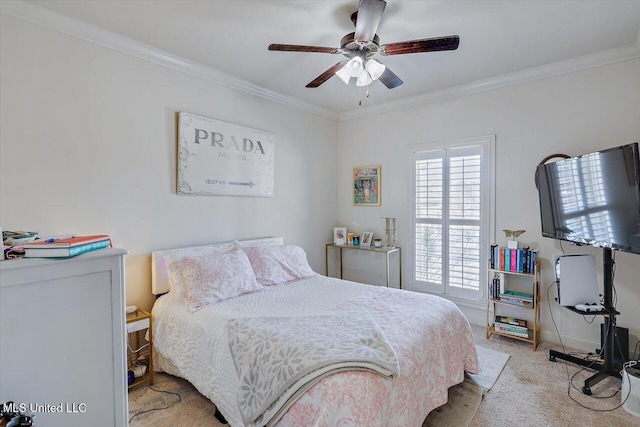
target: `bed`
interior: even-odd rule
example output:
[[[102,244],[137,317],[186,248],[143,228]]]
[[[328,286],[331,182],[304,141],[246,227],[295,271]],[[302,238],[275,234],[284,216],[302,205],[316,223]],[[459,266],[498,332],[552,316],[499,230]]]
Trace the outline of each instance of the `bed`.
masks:
[[[454,303],[436,296],[358,283],[322,276],[311,271],[301,248],[283,244],[282,238],[265,238],[246,241],[158,251],[152,254],[152,292],[158,297],[152,310],[154,325],[154,368],[185,379],[203,395],[212,401],[231,426],[258,425],[299,426],[314,425],[421,426],[429,412],[447,402],[447,389],[463,381],[465,371],[478,373],[477,356],[469,323]],[[261,357],[275,351],[246,351],[251,342],[239,344],[237,331],[246,331],[247,326],[267,320],[280,328],[284,321],[302,329],[312,325],[313,333],[307,333],[310,329],[293,330],[284,341],[291,343],[308,335],[325,338],[324,348],[340,347],[342,342],[326,345],[333,332],[317,333],[326,318],[327,322],[343,322],[358,325],[365,335],[371,332],[386,350],[384,363],[373,363],[377,368],[370,369],[371,364],[326,371],[313,380],[299,379],[295,387],[285,380],[279,385],[288,387],[269,408],[257,418],[246,415],[252,401],[242,394],[246,387],[246,377],[261,367],[246,368],[247,358],[261,366]],[[207,259],[220,257],[211,255],[233,251],[234,260],[219,261],[216,268],[225,268],[246,255],[260,285],[258,289],[245,288],[239,295],[218,295],[213,300],[195,301],[185,298],[184,288],[172,287],[172,283],[189,283],[189,277],[199,283],[209,280],[201,273],[191,278],[182,268],[183,276],[176,277],[177,265],[183,266],[196,253],[208,253]],[[233,269],[229,276],[220,273],[221,280],[239,280],[243,268]],[[294,250],[298,258],[297,267],[281,256],[292,252],[284,248]],[[277,253],[275,258],[256,259],[255,253]],[[278,339],[259,343],[261,349],[275,345]],[[297,268],[302,271],[299,278],[289,273]],[[259,397],[270,390],[251,390]],[[342,327],[328,326],[328,330],[346,330]],[[301,380],[304,386],[297,391],[290,390],[299,386]],[[269,382],[265,389],[277,390]],[[368,336],[359,342],[371,341]],[[398,359],[394,370],[394,355]]]

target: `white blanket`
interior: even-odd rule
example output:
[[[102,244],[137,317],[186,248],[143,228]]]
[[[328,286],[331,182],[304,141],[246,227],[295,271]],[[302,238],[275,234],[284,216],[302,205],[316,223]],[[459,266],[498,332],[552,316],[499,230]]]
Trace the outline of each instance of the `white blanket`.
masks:
[[[287,317],[261,317],[233,319],[229,321],[229,336],[230,348],[240,380],[238,403],[244,422],[248,424],[271,425],[279,420],[283,413],[307,390],[326,376],[348,370],[367,370],[391,379],[398,374],[398,360],[385,335],[367,312],[353,312],[344,314]]]

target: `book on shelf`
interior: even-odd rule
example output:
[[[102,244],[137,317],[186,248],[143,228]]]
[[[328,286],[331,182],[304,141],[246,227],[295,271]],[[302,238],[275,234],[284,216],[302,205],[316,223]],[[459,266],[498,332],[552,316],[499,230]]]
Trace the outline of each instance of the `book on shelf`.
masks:
[[[529,336],[528,331],[522,331],[514,329],[511,327],[506,326],[502,324],[495,323],[494,326],[495,331],[510,335],[526,338]]]
[[[499,322],[495,322],[496,327],[498,327],[501,329],[506,331],[510,331],[516,333],[523,333],[521,334],[527,333],[528,329],[525,327],[516,326],[508,324],[501,323]]]
[[[503,295],[510,298],[515,299],[526,301],[533,301],[533,295],[527,293],[519,292],[509,290],[503,292]]]
[[[511,260],[511,251],[509,248],[505,248],[504,251],[505,255],[504,266],[504,271],[512,271],[510,270]]]
[[[500,294],[498,299],[502,302],[505,303],[517,306],[531,308],[533,307],[533,301],[525,300],[517,298],[512,297],[507,294]]]
[[[24,258],[67,258],[76,256],[85,253],[100,249],[106,248],[111,246],[111,240],[107,235],[105,239],[92,241],[85,243],[74,243],[73,245],[63,246],[46,246],[40,245],[36,246],[30,245],[24,245]]]
[[[495,322],[498,323],[506,324],[514,326],[522,327],[526,329],[527,327],[527,321],[522,319],[519,319],[514,317],[510,317],[506,316],[496,315],[495,318]]]
[[[493,269],[497,269],[496,261],[499,259],[496,255],[496,251],[499,247],[496,245],[490,245],[490,254],[489,258],[490,262],[490,268]]]
[[[530,251],[530,259],[528,263],[529,267],[529,273],[533,274],[534,270],[535,272],[535,267],[537,260],[537,251]]]
[[[521,249],[516,249],[516,270],[519,272],[524,273],[523,264],[523,250]]]

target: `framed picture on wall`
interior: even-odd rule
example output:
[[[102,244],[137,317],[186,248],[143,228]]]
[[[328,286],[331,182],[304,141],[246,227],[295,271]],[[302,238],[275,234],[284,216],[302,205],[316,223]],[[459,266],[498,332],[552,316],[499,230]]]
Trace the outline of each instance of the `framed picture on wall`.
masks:
[[[353,168],[353,202],[354,206],[381,206],[381,200],[380,190],[381,186],[381,165],[376,166],[371,166],[357,167]]]
[[[373,232],[363,232],[361,238],[360,246],[371,246],[373,239]]]
[[[346,244],[347,234],[347,228],[345,227],[334,227],[334,244],[338,245],[342,245]]]
[[[270,197],[274,197],[274,167],[275,137],[272,132],[247,127],[185,112],[178,112],[178,150],[177,193],[182,195]]]

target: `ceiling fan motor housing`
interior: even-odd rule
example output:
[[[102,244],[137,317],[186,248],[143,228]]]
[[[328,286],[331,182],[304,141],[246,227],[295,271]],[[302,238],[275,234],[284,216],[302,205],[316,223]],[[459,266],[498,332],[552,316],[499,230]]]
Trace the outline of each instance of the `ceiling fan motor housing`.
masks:
[[[355,32],[345,35],[341,40],[342,54],[350,58],[357,56],[363,56],[367,57],[378,52],[379,48],[379,38],[376,34],[371,41],[365,42],[358,42],[355,38]]]

